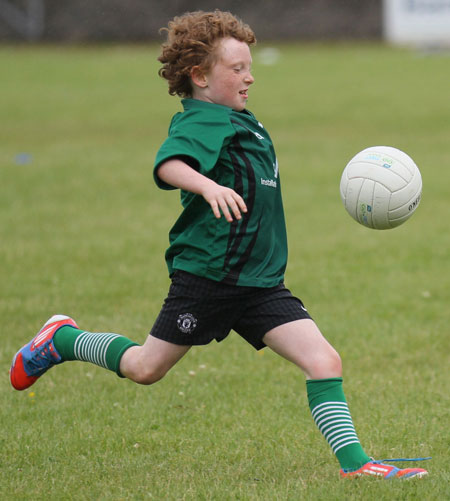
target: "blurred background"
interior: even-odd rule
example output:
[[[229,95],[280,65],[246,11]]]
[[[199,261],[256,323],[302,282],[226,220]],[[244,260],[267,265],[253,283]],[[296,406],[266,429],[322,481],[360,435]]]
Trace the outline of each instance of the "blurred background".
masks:
[[[240,0],[207,1],[171,0],[166,1],[154,0],[66,0],[0,0],[0,41],[53,42],[75,43],[92,42],[141,42],[159,39],[158,30],[174,16],[186,11],[219,9],[231,11],[253,27],[260,41],[287,40],[330,40],[357,39],[378,40],[384,38],[391,42],[401,44],[425,44],[433,47],[450,45],[450,0],[267,0],[248,2]]]

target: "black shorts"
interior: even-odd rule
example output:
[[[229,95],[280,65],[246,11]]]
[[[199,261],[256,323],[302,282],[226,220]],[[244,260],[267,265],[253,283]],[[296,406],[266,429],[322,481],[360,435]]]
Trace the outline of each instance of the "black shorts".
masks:
[[[296,298],[282,283],[275,287],[267,288],[235,286],[196,276],[181,270],[173,272],[171,286],[160,313],[150,333],[154,337],[179,345],[205,345],[215,339],[219,342],[226,338],[232,329],[258,350],[266,346],[261,340],[267,332],[280,325],[300,319],[311,318],[300,299]]]

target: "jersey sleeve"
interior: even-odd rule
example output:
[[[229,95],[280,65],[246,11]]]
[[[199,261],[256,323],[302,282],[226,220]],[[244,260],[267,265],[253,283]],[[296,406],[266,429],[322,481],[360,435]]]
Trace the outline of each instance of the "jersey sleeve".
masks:
[[[155,182],[161,189],[174,189],[176,188],[162,181],[157,174],[158,169],[163,163],[171,158],[179,158],[203,175],[209,176],[216,164],[222,149],[234,134],[234,130],[227,114],[221,113],[214,115],[210,114],[206,117],[194,112],[195,113],[181,113],[175,116],[169,129],[169,135],[160,148],[156,156],[153,174]]]

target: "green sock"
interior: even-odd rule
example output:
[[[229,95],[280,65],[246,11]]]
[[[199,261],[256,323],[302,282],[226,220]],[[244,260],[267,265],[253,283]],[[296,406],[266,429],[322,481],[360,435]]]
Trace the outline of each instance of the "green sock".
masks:
[[[309,404],[315,423],[330,445],[340,464],[342,469],[349,471],[354,471],[371,460],[360,445],[346,401],[342,386],[342,378],[329,378],[331,379],[311,380],[307,380],[307,391]]]
[[[80,330],[70,326],[64,326],[55,333],[53,340],[56,349],[64,361],[76,360],[87,361],[115,372],[121,377],[123,377],[119,369],[121,357],[126,350],[132,346],[138,345],[125,337],[117,334],[109,333],[92,333]]]

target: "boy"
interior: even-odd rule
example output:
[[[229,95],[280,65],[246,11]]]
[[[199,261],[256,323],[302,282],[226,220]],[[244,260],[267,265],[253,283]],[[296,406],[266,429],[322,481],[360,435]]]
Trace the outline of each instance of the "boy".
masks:
[[[306,375],[308,400],[314,420],[336,455],[341,467],[341,476],[379,475],[385,478],[421,477],[428,472],[418,468],[401,469],[372,460],[359,443],[342,389],[342,370],[339,355],[322,335],[300,300],[293,296],[283,283],[287,257],[287,243],[277,158],[268,132],[245,107],[252,83],[250,46],[256,42],[252,30],[231,14],[217,11],[188,13],[169,22],[167,42],[162,46],[160,75],[169,82],[169,94],[182,96],[184,111],[175,115],[170,126],[169,135],[157,154],[154,171],[155,182],[162,189],[181,189],[182,213],[170,232],[170,246],[165,255],[172,282],[168,296],[145,344],[141,346],[118,334],[92,333],[80,330],[73,319],[60,315],[52,317],[30,343],[22,348],[14,358],[10,373],[11,384],[19,391],[27,388],[52,366],[67,360],[85,360],[107,368],[140,384],[151,384],[159,380],[193,346],[223,340],[232,328],[257,350],[267,346],[299,367]]]

